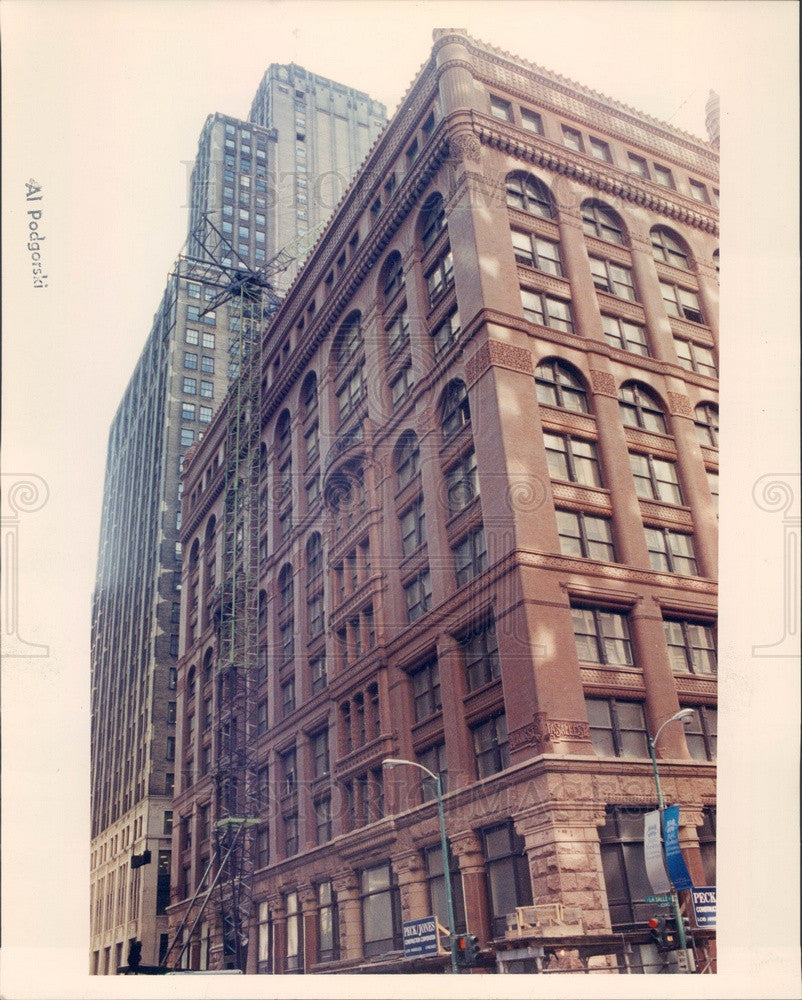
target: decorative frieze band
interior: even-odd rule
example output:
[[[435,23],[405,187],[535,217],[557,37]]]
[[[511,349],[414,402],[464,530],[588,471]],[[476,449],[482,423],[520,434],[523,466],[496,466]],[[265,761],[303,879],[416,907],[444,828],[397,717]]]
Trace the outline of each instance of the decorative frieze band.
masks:
[[[532,746],[545,751],[553,741],[569,740],[590,741],[589,725],[585,722],[573,720],[547,719],[545,713],[536,713],[534,721],[509,733],[508,741],[510,751],[514,752],[525,747]]]
[[[504,368],[527,375],[534,375],[534,367],[530,352],[520,347],[491,339],[486,341],[466,363],[465,368],[467,378],[470,384],[474,384],[491,366]]]

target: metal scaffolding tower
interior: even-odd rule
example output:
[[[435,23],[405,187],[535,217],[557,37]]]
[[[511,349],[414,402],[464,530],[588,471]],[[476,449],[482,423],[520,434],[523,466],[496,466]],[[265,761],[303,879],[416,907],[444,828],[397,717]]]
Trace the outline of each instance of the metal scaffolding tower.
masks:
[[[227,303],[229,314],[229,388],[226,400],[226,426],[222,572],[218,626],[217,748],[213,816],[216,839],[214,852],[168,951],[169,956],[192,918],[175,966],[179,965],[210,898],[217,891],[223,942],[223,967],[246,970],[255,859],[255,827],[260,820],[256,768],[257,730],[257,676],[259,613],[259,525],[267,512],[260,510],[259,493],[262,396],[262,349],[265,327],[281,300],[272,287],[271,278],[305,255],[323,227],[314,229],[277,253],[261,270],[252,270],[206,215],[187,243],[192,253],[179,257],[176,276],[217,288],[200,316]]]

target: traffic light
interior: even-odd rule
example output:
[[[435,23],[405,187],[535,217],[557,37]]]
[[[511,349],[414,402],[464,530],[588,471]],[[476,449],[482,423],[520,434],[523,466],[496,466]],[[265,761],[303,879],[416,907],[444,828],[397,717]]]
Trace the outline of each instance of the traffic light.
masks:
[[[461,934],[456,937],[456,943],[457,959],[458,965],[464,968],[471,968],[477,966],[479,961],[480,944],[476,935],[472,934]]]
[[[674,924],[662,916],[660,917],[653,917],[649,919],[648,924],[652,941],[659,950],[666,951],[671,950],[677,947],[677,941]]]
[[[135,971],[139,969],[141,961],[142,943],[139,939],[130,938],[127,962],[129,970]]]

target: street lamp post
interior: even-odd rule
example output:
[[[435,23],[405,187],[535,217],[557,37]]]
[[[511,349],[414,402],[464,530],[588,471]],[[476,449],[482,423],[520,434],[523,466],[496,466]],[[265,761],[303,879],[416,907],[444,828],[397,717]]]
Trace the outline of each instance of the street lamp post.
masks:
[[[694,715],[695,709],[687,708],[679,711],[664,722],[658,729],[654,737],[648,737],[648,744],[653,770],[657,794],[661,832],[663,827],[664,802],[660,782],[655,747],[657,741],[664,727],[672,722],[687,719]],[[687,945],[684,924],[680,908],[677,891],[672,887],[671,895],[680,948],[683,952],[687,952]]]
[[[451,874],[446,833],[441,780],[439,776],[418,762],[395,758],[387,758],[382,761],[382,765],[388,769],[400,765],[407,765],[416,767],[422,771],[434,782],[437,801],[445,885],[448,916],[451,960],[451,970],[452,974],[458,974],[456,936],[451,879]]]

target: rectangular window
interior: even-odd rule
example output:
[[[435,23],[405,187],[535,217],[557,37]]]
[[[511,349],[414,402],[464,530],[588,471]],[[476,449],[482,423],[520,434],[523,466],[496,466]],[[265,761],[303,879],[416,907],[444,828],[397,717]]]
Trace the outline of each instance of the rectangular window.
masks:
[[[589,136],[589,145],[591,155],[598,160],[610,163],[612,162],[612,158],[609,145],[604,141],[593,136]]]
[[[541,116],[537,113],[531,110],[525,108],[521,108],[521,121],[524,129],[536,134],[543,134],[543,125]]]
[[[590,727],[591,742],[597,753],[604,756],[631,757],[649,757],[646,724],[643,703],[635,701],[624,701],[613,699],[586,697],[585,701]]]
[[[195,405],[190,403],[182,403],[182,420],[191,421],[195,420]]]
[[[474,529],[452,548],[455,562],[455,573],[457,587],[461,587],[483,571],[487,566],[487,550],[484,529],[481,525]]]
[[[281,689],[282,711],[285,718],[289,716],[295,709],[296,705],[295,690],[295,683],[294,678],[290,678],[281,685]]]
[[[516,831],[511,820],[505,823],[483,830],[482,835],[487,877],[487,886],[490,906],[491,932],[494,937],[503,938],[506,931],[506,917],[518,907],[532,905],[533,899],[530,872],[523,839]]]
[[[512,121],[512,108],[510,103],[495,95],[490,95],[490,110],[492,116],[500,120],[510,122]]]
[[[286,932],[286,972],[299,972],[303,970],[303,927],[298,894],[296,890],[285,894]],[[285,817],[286,856],[289,857],[297,853],[297,815]]]
[[[632,153],[628,153],[628,165],[629,171],[645,179],[649,180],[649,173],[647,163],[645,159]]]
[[[637,495],[642,498],[680,505],[683,501],[677,474],[675,463],[649,455],[630,453],[630,461]]]
[[[475,453],[473,449],[460,459],[458,463],[446,472],[445,476],[449,510],[449,514],[453,515],[466,507],[479,493],[478,477]]]
[[[330,770],[329,755],[329,744],[328,729],[323,729],[318,733],[311,737],[314,774],[315,779],[321,778],[327,775]]]
[[[448,776],[445,743],[440,742],[417,753],[417,759],[419,763],[440,777],[441,789],[444,794],[448,789]],[[436,799],[436,790],[434,782],[421,773],[421,789],[423,801],[430,801]]]
[[[719,503],[719,476],[718,471],[706,469],[706,474],[711,495],[716,512],[718,513]]]
[[[506,715],[502,712],[471,728],[476,759],[477,778],[481,779],[488,777],[509,767],[509,756],[506,719]]]
[[[406,307],[397,313],[393,318],[387,328],[388,348],[391,357],[393,357],[409,344],[409,317]]]
[[[317,913],[318,929],[318,962],[336,961],[340,956],[339,931],[339,918],[337,900],[330,881],[317,884],[317,895],[318,909]],[[317,841],[324,844],[330,837],[330,833],[326,840]]]
[[[187,394],[196,394],[197,382],[195,378],[185,376],[183,379],[183,392]]]
[[[308,620],[309,636],[310,640],[315,638],[322,634],[324,629],[324,601],[323,594],[321,593],[311,599],[308,603]]]
[[[646,896],[653,892],[646,870],[643,841],[645,808],[629,805],[625,806],[607,806],[607,823],[599,831],[601,846],[601,858],[611,923],[614,929],[617,925],[644,922],[654,915],[654,904],[645,903]]]
[[[500,676],[500,669],[495,622],[493,616],[460,637],[458,642],[462,645],[468,691],[471,692],[489,683]]]
[[[453,283],[453,259],[452,254],[449,250],[426,277],[427,288],[429,297],[429,305],[431,309],[440,300]]]
[[[186,352],[184,354],[184,368],[190,370],[197,370],[198,364],[198,355],[194,353]]]
[[[565,555],[612,562],[616,561],[610,518],[593,516],[582,512],[556,510],[561,553]]]
[[[651,566],[654,570],[686,575],[696,575],[698,572],[692,535],[679,532],[664,528],[652,528],[646,527],[645,531]]]
[[[654,178],[657,183],[668,188],[673,189],[675,186],[672,171],[667,167],[657,164],[653,164]]]
[[[599,663],[620,666],[633,666],[634,664],[626,614],[593,608],[579,607],[572,607],[573,627],[579,662]]]
[[[598,289],[631,301],[637,301],[632,273],[630,269],[607,260],[590,257],[590,262],[594,285]]]
[[[325,689],[327,685],[326,663],[324,654],[311,660],[310,665],[312,695],[316,695]]]
[[[319,458],[319,426],[316,421],[305,434],[306,450],[307,464],[310,465]]]
[[[200,406],[198,412],[198,419],[200,423],[210,423],[212,419],[212,408],[207,406]]]
[[[281,794],[292,794],[297,788],[297,758],[296,751],[294,748],[286,751],[280,755],[282,785]]]
[[[713,706],[705,706],[699,705],[694,707],[694,715],[684,721],[685,735],[689,752],[694,759],[700,760],[715,761],[717,757],[717,708]]]
[[[438,660],[434,657],[410,673],[414,704],[415,721],[419,722],[430,717],[441,710],[442,706]]]
[[[698,323],[703,323],[704,321],[697,293],[660,280],[663,301],[668,315]]]
[[[512,240],[516,261],[552,275],[561,276],[563,272],[558,244],[542,238],[534,234],[517,230],[512,230]]]
[[[362,871],[360,880],[364,955],[368,958],[402,948],[400,895],[394,873],[388,862]]]
[[[185,340],[187,344],[194,345],[199,345],[199,331],[196,329],[186,328],[185,333]]]
[[[710,200],[706,186],[702,183],[689,178],[690,194],[697,201],[706,204],[710,204]]]
[[[190,428],[181,428],[180,435],[180,442],[181,446],[191,446],[194,441],[194,431]]]
[[[412,622],[418,619],[430,609],[432,595],[430,574],[428,569],[422,572],[404,587],[407,610],[408,622]]]
[[[402,542],[402,551],[405,558],[426,542],[426,527],[423,497],[419,497],[411,507],[400,518]]]
[[[564,145],[578,152],[584,152],[581,133],[577,130],[563,124],[562,129]]]
[[[550,475],[554,478],[565,480],[588,486],[601,486],[602,482],[596,446],[595,442],[583,440],[566,435],[559,435],[544,431],[544,439]]]
[[[603,314],[602,319],[605,337],[608,343],[615,348],[645,356],[650,356],[644,327],[618,317],[609,316]]]
[[[414,376],[411,365],[407,365],[391,383],[390,386],[391,404],[394,409],[398,407],[409,394],[414,385]]]
[[[551,297],[545,294],[522,288],[521,295],[524,316],[532,322],[566,332],[573,332],[572,318],[569,302]]]
[[[710,348],[699,344],[674,338],[675,348],[681,365],[685,369],[715,378],[718,374],[713,353]]]
[[[714,625],[681,619],[664,620],[664,628],[673,672],[712,675],[717,673],[716,634]]]
[[[204,331],[202,337],[202,345],[204,349],[213,350],[215,349],[215,334],[213,333]]]
[[[461,331],[459,312],[455,310],[431,333],[436,357],[442,353],[452,344],[456,342]]]

